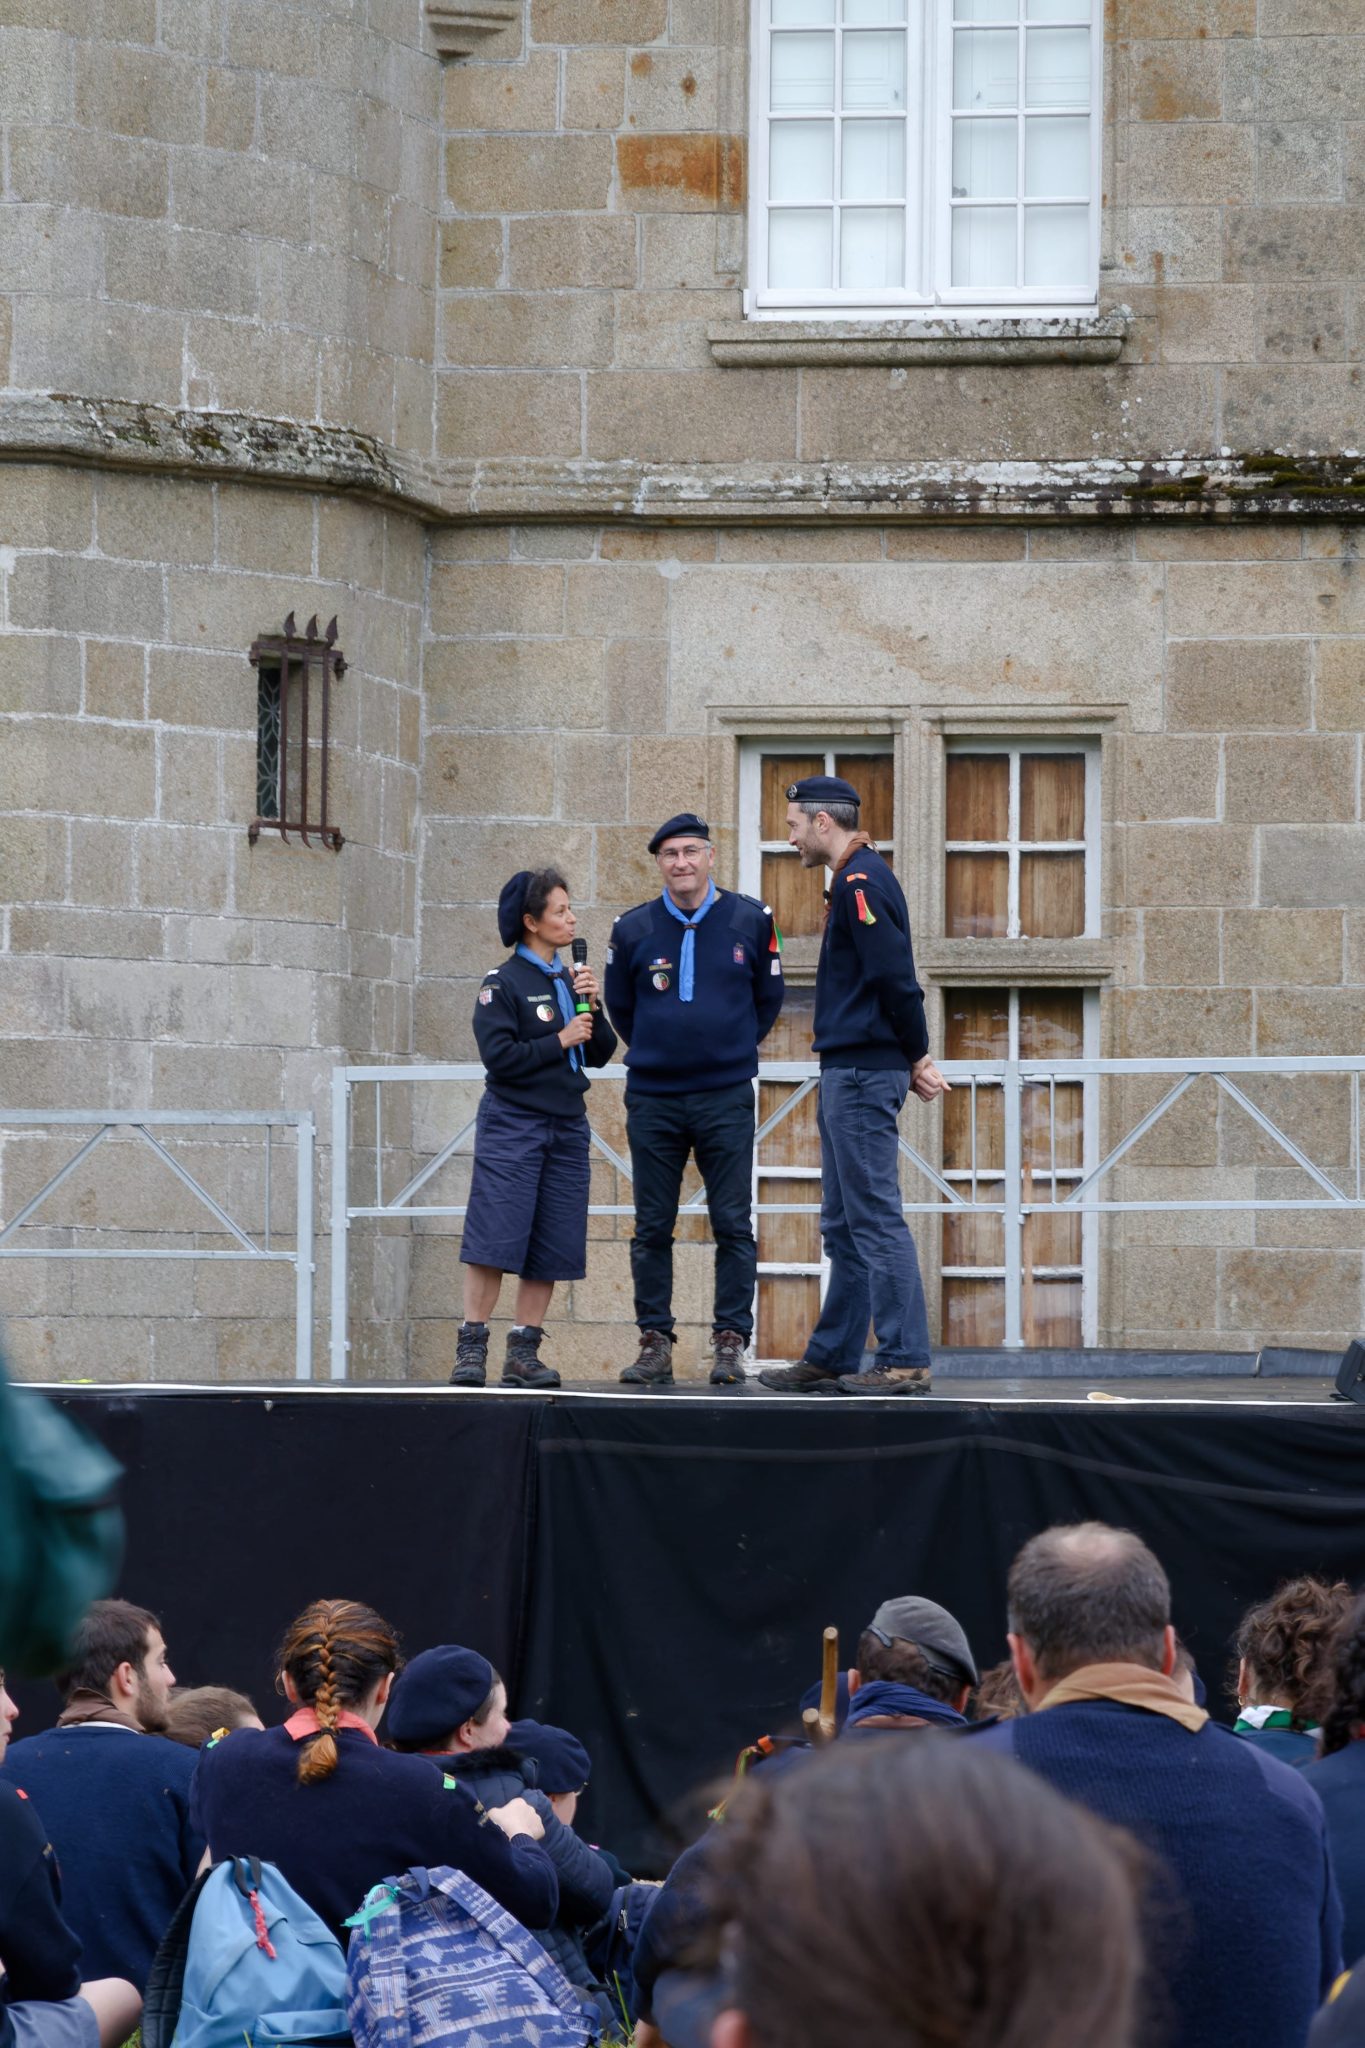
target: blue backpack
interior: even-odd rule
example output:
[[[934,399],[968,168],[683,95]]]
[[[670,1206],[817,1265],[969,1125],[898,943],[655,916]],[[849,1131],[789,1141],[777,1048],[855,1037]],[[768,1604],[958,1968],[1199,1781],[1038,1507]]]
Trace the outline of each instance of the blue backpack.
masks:
[[[464,1873],[443,1865],[430,1871],[419,1868],[372,1890],[353,1925],[347,1960],[347,2011],[356,2048],[587,2048],[599,2023],[539,1942]]]
[[[336,1936],[291,1888],[274,1865],[252,1858],[224,1860],[203,1879],[193,1907],[172,2048],[242,2048],[242,2044],[345,2042],[349,2037],[345,2011],[346,1964]]]

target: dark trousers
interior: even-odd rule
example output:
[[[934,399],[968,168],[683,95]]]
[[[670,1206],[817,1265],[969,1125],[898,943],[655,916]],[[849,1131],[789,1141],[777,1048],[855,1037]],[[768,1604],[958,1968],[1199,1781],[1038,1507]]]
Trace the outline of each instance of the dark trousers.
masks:
[[[926,1304],[915,1244],[904,1218],[899,1180],[898,1117],[908,1092],[909,1071],[826,1068],[820,1076],[818,1107],[822,1168],[821,1232],[831,1272],[821,1314],[806,1346],[805,1358],[841,1375],[858,1372],[871,1321],[877,1336],[876,1364],[883,1367],[927,1367],[931,1363]]]
[[[627,1132],[632,1164],[635,1222],[630,1256],[638,1327],[673,1332],[672,1294],[673,1241],[683,1177],[689,1154],[694,1154],[704,1183],[709,1220],[716,1247],[713,1328],[752,1336],[757,1253],[752,1223],[752,1182],[755,1109],[751,1083],[721,1089],[669,1095],[627,1093]]]

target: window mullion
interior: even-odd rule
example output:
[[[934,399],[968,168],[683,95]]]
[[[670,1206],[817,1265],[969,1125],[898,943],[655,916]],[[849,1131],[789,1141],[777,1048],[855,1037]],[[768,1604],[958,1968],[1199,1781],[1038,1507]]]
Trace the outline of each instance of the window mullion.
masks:
[[[833,31],[834,37],[833,129],[834,133],[832,192],[831,275],[835,290],[842,289],[841,209],[842,177],[843,121],[842,113],[843,87],[844,31],[841,18],[842,9],[836,0],[836,19]]]

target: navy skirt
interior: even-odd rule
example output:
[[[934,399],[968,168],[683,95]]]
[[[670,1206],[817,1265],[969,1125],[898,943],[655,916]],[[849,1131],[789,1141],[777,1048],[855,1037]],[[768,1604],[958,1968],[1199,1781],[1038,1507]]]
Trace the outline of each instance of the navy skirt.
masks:
[[[574,1281],[585,1277],[589,1186],[589,1129],[586,1114],[558,1117],[511,1105],[486,1089],[477,1113],[473,1172],[460,1260],[540,1282]]]

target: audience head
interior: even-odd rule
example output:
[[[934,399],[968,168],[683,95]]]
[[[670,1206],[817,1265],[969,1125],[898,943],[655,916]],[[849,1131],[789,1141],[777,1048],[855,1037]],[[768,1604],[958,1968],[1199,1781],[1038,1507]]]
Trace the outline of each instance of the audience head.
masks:
[[[290,1703],[315,1712],[319,1731],[301,1746],[297,1775],[301,1784],[315,1783],[332,1775],[338,1761],[337,1731],[343,1712],[355,1715],[375,1729],[381,1718],[400,1659],[396,1632],[374,1610],[360,1603],[343,1600],[319,1600],[307,1607],[290,1626],[277,1653],[279,1683]]]
[[[1025,1544],[1012,1564],[1007,1585],[1011,1651],[1022,1696],[1032,1709],[1054,1685],[1083,1666],[1105,1663],[1133,1663],[1169,1675],[1175,1666],[1175,1637],[1170,1622],[1170,1588],[1162,1566],[1143,1542],[1131,1532],[1094,1522],[1051,1527]]]
[[[1351,1590],[1345,1582],[1328,1583],[1313,1577],[1302,1577],[1283,1582],[1269,1599],[1250,1608],[1243,1617],[1234,1642],[1239,1661],[1235,1687],[1238,1704],[1285,1709],[1306,1727],[1318,1724],[1328,1710],[1333,1692],[1332,1657],[1336,1636],[1351,1606]]]
[[[168,1705],[165,1732],[171,1739],[191,1747],[199,1748],[215,1734],[244,1727],[260,1729],[264,1726],[252,1701],[242,1693],[227,1688],[226,1687],[177,1688]]]
[[[1365,1734],[1365,1594],[1353,1600],[1336,1637],[1331,1665],[1332,1692],[1322,1723],[1321,1753],[1326,1756],[1347,1748],[1350,1743]]]
[[[855,1664],[849,1679],[850,1696],[874,1681],[908,1686],[961,1711],[979,1675],[965,1632],[953,1615],[933,1601],[915,1596],[905,1596],[884,1601],[859,1639]]]
[[[972,1718],[977,1721],[1000,1720],[1017,1717],[1026,1710],[1012,1661],[1007,1658],[983,1672],[972,1702]]]
[[[147,1732],[164,1732],[168,1705],[175,1679],[168,1662],[166,1645],[158,1618],[149,1611],[117,1598],[93,1602],[76,1629],[69,1666],[56,1681],[63,1698],[69,1702],[78,1693],[91,1694],[133,1719]]]
[[[565,1825],[572,1825],[579,1798],[586,1788],[591,1772],[591,1758],[581,1742],[566,1729],[526,1719],[510,1723],[507,1738],[508,1744],[519,1756],[533,1760],[537,1766],[537,1786],[548,1797],[556,1814]]]
[[[14,1722],[18,1717],[20,1710],[8,1692],[5,1672],[0,1668],[0,1763],[2,1763],[7,1750]]]
[[[1199,1675],[1193,1654],[1177,1633],[1175,1640],[1175,1657],[1171,1677],[1190,1704],[1205,1706],[1207,1698],[1207,1691]]]
[[[713,2025],[711,2048],[846,2048],[849,2042],[895,2041],[902,2048],[1128,2048],[1141,1950],[1127,1844],[1033,1774],[964,1742],[930,1736],[910,1744],[833,1744],[795,1771],[747,1778],[720,1831],[712,1915],[727,2005]]]
[[[387,1716],[387,1733],[399,1750],[458,1754],[502,1746],[507,1741],[509,1726],[505,1685],[489,1661],[476,1652],[456,1645],[441,1645],[414,1656],[395,1685]]]

